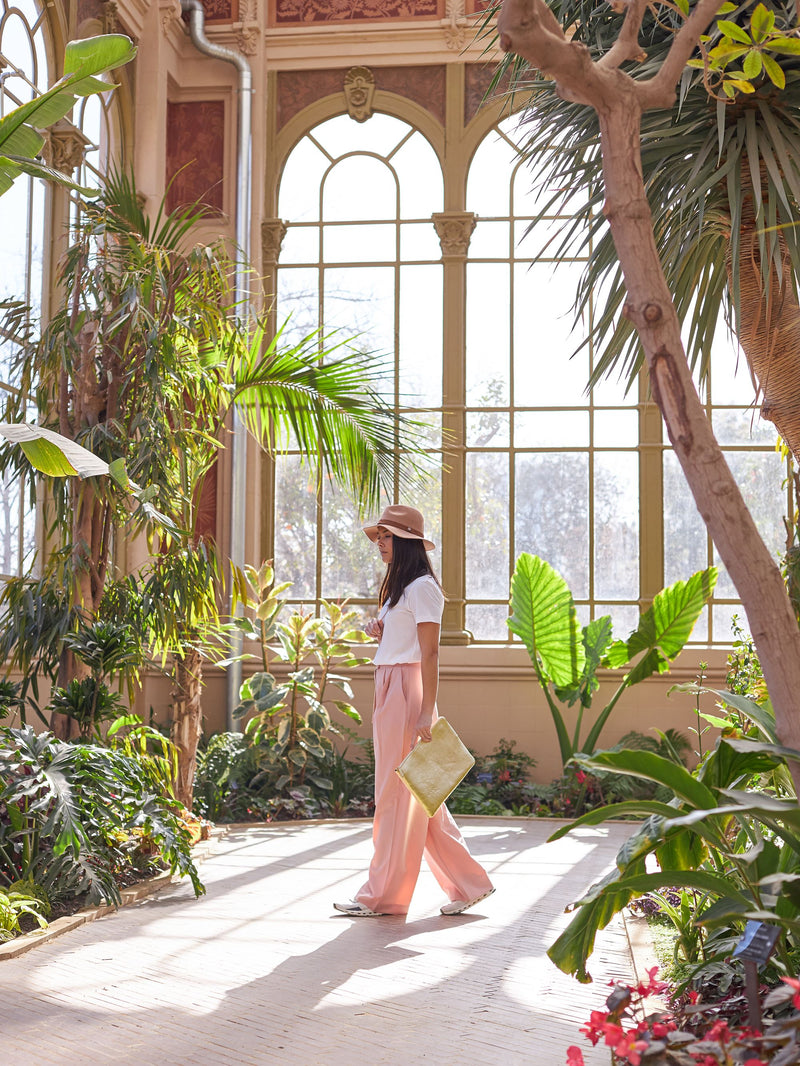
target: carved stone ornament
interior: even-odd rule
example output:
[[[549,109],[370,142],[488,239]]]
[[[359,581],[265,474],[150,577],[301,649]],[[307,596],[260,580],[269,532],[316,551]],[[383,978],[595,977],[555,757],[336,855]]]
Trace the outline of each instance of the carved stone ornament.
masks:
[[[446,12],[447,24],[445,31],[445,44],[448,49],[460,52],[465,48],[467,41],[465,28],[467,24],[464,0],[447,0]]]
[[[102,30],[104,34],[110,34],[117,33],[119,29],[118,6],[115,0],[102,0],[102,13],[101,18]]]
[[[236,26],[236,40],[239,51],[245,55],[255,55],[258,49],[258,43],[260,32],[260,28],[255,24]]]
[[[262,263],[265,269],[268,265],[276,265],[278,261],[284,236],[287,230],[286,222],[278,218],[262,220],[261,230],[262,246]]]
[[[432,214],[435,229],[440,241],[443,258],[466,258],[471,236],[477,221],[477,216],[471,212],[444,212]]]
[[[80,130],[67,120],[62,118],[51,127],[47,133],[43,151],[44,157],[48,165],[62,173],[72,175],[73,171],[82,164],[86,147],[93,143]]]
[[[180,0],[159,0],[160,18],[162,30],[165,34],[168,33],[171,27],[179,23],[182,13]]]
[[[367,67],[355,66],[349,69],[345,76],[343,89],[347,104],[349,116],[357,122],[366,122],[373,114],[372,105],[375,89],[375,79],[371,70]]]

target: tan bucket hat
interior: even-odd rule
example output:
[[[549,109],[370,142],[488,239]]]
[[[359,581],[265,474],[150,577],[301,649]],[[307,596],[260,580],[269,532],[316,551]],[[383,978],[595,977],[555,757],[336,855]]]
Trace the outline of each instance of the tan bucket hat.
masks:
[[[395,535],[408,539],[421,539],[427,551],[435,550],[435,544],[424,537],[424,521],[421,512],[412,507],[401,505],[388,505],[377,521],[373,524],[363,527],[365,533],[372,542],[377,541],[378,527],[382,526],[388,529]]]

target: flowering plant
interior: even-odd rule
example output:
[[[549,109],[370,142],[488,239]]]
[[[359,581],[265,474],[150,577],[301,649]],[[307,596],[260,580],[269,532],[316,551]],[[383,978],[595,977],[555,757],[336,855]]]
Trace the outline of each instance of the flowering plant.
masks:
[[[769,1021],[765,1033],[744,1026],[731,1028],[726,1019],[703,1017],[707,1008],[696,993],[690,993],[690,1003],[675,1013],[659,1011],[644,1016],[643,1002],[647,997],[661,994],[667,986],[656,979],[658,967],[648,970],[648,981],[634,987],[617,984],[606,1002],[606,1010],[592,1010],[588,1023],[580,1030],[593,1045],[602,1042],[611,1049],[612,1066],[708,1066],[789,1066],[800,1062],[800,979],[782,977],[783,984],[767,995],[763,1005],[768,1011],[792,1006],[794,1012]],[[567,1049],[566,1066],[584,1066],[583,1053],[576,1045]]]

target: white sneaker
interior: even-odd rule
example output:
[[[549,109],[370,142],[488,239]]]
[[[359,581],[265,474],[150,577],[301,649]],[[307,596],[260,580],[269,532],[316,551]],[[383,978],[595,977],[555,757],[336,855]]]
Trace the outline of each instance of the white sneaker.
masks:
[[[381,916],[381,912],[375,912],[364,905],[356,901],[350,901],[346,903],[334,903],[333,907],[338,911],[349,916],[356,917],[374,917]]]
[[[447,916],[452,916],[460,914],[488,897],[496,891],[493,886],[485,893],[469,901],[458,900],[452,901],[444,905],[440,909],[440,914]]]

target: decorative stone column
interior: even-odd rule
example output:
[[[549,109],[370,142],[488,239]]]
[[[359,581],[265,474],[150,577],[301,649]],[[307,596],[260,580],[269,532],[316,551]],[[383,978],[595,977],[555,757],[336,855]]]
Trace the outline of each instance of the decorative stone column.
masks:
[[[470,239],[478,218],[473,212],[447,211],[431,216],[442,248],[444,321],[443,332],[443,419],[445,466],[442,483],[442,581],[448,597],[443,614],[441,642],[446,645],[469,644],[469,635],[465,628],[465,513],[466,479],[465,447],[466,429],[465,407],[466,403],[465,347],[466,335],[466,260]]]
[[[261,226],[262,278],[264,297],[264,310],[269,313],[265,342],[271,341],[277,328],[276,317],[277,268],[282,244],[287,228],[286,222],[278,218],[263,219]],[[274,558],[274,518],[275,462],[262,451],[261,472],[261,491],[260,558],[264,560]]]

